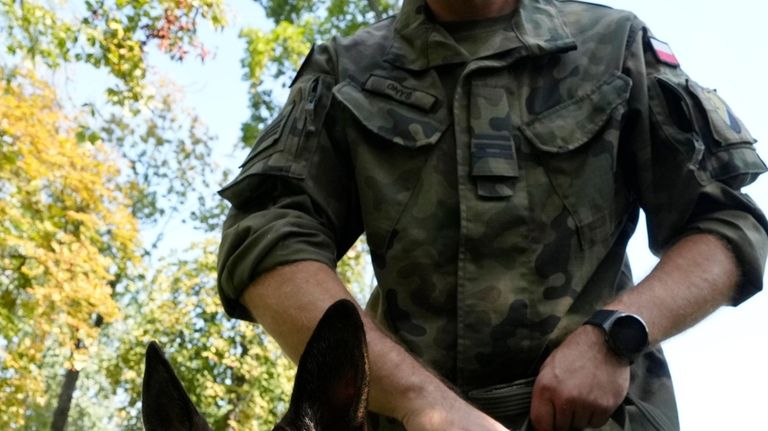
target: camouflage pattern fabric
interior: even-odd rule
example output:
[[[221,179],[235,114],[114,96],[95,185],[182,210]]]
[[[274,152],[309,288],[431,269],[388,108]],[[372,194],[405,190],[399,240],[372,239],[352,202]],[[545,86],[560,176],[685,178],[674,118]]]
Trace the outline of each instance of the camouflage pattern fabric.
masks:
[[[768,243],[768,221],[742,189],[766,169],[745,126],[715,92],[697,84],[678,67],[660,61],[650,42],[651,32],[633,14],[577,1],[524,0],[506,25],[474,42],[458,44],[431,16],[422,0],[406,0],[401,13],[346,38],[337,38],[314,48],[298,75],[285,108],[260,139],[236,179],[219,193],[233,205],[224,227],[219,259],[219,290],[228,313],[241,319],[252,319],[237,298],[258,275],[279,265],[302,260],[321,261],[332,267],[364,230],[367,236],[378,283],[367,310],[409,350],[463,392],[534,376],[547,354],[589,316],[633,283],[625,252],[641,208],[646,212],[651,250],[658,254],[681,237],[699,232],[714,233],[729,242],[743,273],[733,305],[760,291]],[[604,430],[674,430],[679,428],[671,380],[662,350],[655,346],[634,363],[629,397]],[[373,418],[375,430],[400,430],[403,426],[388,418]],[[453,87],[445,85],[446,70],[461,71]],[[525,418],[503,418],[512,428],[521,426]]]

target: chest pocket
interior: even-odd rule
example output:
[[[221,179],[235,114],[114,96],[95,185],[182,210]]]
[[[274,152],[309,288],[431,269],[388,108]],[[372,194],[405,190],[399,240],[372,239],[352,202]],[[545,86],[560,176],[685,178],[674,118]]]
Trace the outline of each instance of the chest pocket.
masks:
[[[420,90],[434,85],[420,84],[408,79],[396,80],[372,74],[361,87],[347,80],[334,88],[334,95],[347,109],[351,121],[345,126],[359,191],[361,208],[374,266],[381,268],[386,264],[385,257],[398,233],[395,229],[409,203],[422,182],[424,170],[436,144],[449,127],[448,113],[443,100],[434,92]]]
[[[602,81],[589,90],[532,118],[521,126],[521,130],[534,149],[534,153],[545,170],[553,187],[575,222],[582,248],[587,249],[604,240],[612,234],[619,219],[624,213],[624,204],[616,195],[616,181],[615,177],[620,124],[627,105],[631,84],[630,79],[617,73]]]

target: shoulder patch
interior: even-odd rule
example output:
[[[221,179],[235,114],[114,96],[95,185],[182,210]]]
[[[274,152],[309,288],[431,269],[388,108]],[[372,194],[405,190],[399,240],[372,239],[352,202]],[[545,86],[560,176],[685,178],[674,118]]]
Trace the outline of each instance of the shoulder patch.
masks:
[[[667,43],[660,40],[652,36],[648,36],[648,40],[655,55],[658,60],[662,63],[675,67],[680,67],[680,64],[677,58],[671,48]]]
[[[719,141],[725,144],[744,143],[742,142],[754,143],[755,141],[741,121],[733,112],[729,106],[718,94],[715,90],[706,88],[701,86],[692,80],[688,80],[688,87],[697,97],[705,109],[715,136]]]

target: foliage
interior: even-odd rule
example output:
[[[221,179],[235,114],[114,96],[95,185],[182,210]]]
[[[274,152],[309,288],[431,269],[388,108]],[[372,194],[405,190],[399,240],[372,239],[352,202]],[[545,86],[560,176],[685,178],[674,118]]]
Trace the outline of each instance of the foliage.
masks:
[[[11,429],[23,424],[29,411],[46,404],[48,395],[45,376],[40,367],[54,359],[60,359],[59,366],[78,368],[84,359],[74,345],[90,345],[99,334],[92,323],[95,315],[108,322],[119,318],[121,313],[112,296],[117,273],[126,273],[138,263],[138,223],[130,211],[131,204],[119,180],[119,169],[110,150],[101,141],[91,142],[77,140],[73,122],[59,110],[52,89],[29,72],[0,70],[0,196],[0,328],[0,365],[0,428]]]
[[[216,28],[222,28],[226,23],[222,0],[85,0],[81,2],[44,2],[33,0],[0,0],[0,33],[5,39],[0,38],[0,44],[10,54],[42,61],[47,66],[54,69],[65,63],[75,61],[108,71],[119,83],[108,90],[109,97],[114,103],[123,104],[143,99],[147,68],[145,60],[148,47],[154,42],[159,49],[175,59],[183,59],[193,52],[204,60],[208,54],[196,35],[200,22],[208,22]]]
[[[191,213],[189,217],[181,217],[183,222],[194,221],[206,232],[217,228],[224,211],[219,205],[209,205],[212,189],[220,185],[223,177],[222,170],[212,160],[212,143],[216,141],[197,114],[183,105],[183,89],[169,81],[161,81],[153,86],[154,90],[131,115],[125,115],[125,108],[103,108],[99,111],[93,110],[88,123],[83,125],[79,133],[80,139],[108,141],[123,161],[122,178],[133,204],[131,213],[147,225],[152,225],[163,219],[178,222],[179,214],[184,211]],[[188,208],[187,204],[195,204],[194,208]],[[163,239],[161,232],[156,241]]]
[[[146,82],[143,73],[144,43],[139,51],[129,53],[118,50],[111,62],[143,71],[138,80],[128,82],[105,62],[85,61],[107,70],[124,82],[122,93],[110,90],[113,104],[101,104],[67,114],[54,89],[24,69],[0,69],[0,201],[0,376],[0,428],[47,428],[58,398],[64,369],[78,371],[101,353],[96,342],[102,327],[123,317],[117,301],[139,277],[137,269],[151,253],[139,247],[139,228],[146,229],[165,216],[170,221],[177,212],[187,211],[191,220],[209,231],[224,211],[218,203],[187,210],[185,204],[202,200],[221,176],[210,161],[212,137],[197,116],[181,104],[183,92],[170,83]],[[34,2],[4,3],[0,0],[0,28],[12,42],[1,47],[23,58],[29,55],[51,67],[85,58],[75,52],[79,47],[56,43],[49,35],[76,26]],[[184,31],[167,38],[168,45],[160,47],[176,58],[183,58],[183,43],[197,44],[190,23]],[[80,408],[73,422],[82,423],[102,406],[92,402]],[[197,19],[200,5],[186,2],[187,11]],[[121,34],[119,38],[100,38],[103,43],[116,43],[128,36]],[[134,7],[123,2],[112,5],[118,9]],[[112,23],[104,23],[103,31],[118,28]],[[147,15],[156,5],[148,5],[140,14]],[[112,390],[102,384],[99,397]],[[95,392],[77,395],[93,400]],[[81,30],[98,22],[82,23]],[[148,24],[141,28],[149,32],[153,27]],[[100,379],[96,375],[86,386]]]
[[[372,270],[368,264],[369,258],[369,251],[365,235],[356,242],[339,262],[337,266],[337,272],[342,282],[348,289],[359,304],[364,305],[373,288],[372,284],[373,278]]]
[[[243,430],[269,430],[286,407],[294,373],[294,365],[281,354],[278,346],[259,326],[229,318],[224,313],[215,291],[216,267],[216,240],[209,240],[195,245],[186,253],[165,259],[145,282],[132,287],[136,290],[122,305],[127,318],[103,331],[102,351],[110,352],[100,359],[99,370],[104,373],[111,387],[118,388],[127,395],[117,409],[122,412],[116,423],[117,428],[139,428],[140,391],[144,350],[149,341],[155,339],[163,346],[194,402],[216,429]]]
[[[122,107],[86,111],[76,119],[65,116],[51,87],[26,72],[3,72],[0,105],[0,138],[3,146],[0,161],[0,251],[0,345],[8,354],[0,353],[0,402],[16,397],[0,415],[0,425],[46,427],[56,402],[63,369],[78,370],[89,362],[90,356],[100,354],[95,341],[103,324],[108,324],[123,316],[116,300],[136,292],[128,290],[142,279],[135,269],[142,262],[141,255],[151,258],[153,247],[142,249],[137,241],[139,227],[146,229],[162,217],[178,223],[180,213],[207,232],[218,226],[224,211],[222,202],[205,203],[212,187],[220,184],[221,173],[211,161],[211,137],[196,115],[182,109],[181,94],[172,84],[159,87],[157,94],[141,102],[142,108],[121,117]],[[82,408],[82,418],[93,413]],[[155,243],[163,237],[159,230]]]

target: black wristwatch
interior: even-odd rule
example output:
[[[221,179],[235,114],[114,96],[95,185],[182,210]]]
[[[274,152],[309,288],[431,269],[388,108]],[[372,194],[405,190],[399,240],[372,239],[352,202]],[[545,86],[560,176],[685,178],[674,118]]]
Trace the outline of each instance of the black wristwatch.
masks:
[[[584,323],[602,328],[605,333],[605,339],[610,349],[618,356],[629,361],[631,365],[648,346],[648,332],[646,324],[640,317],[636,315],[615,310],[598,310]]]

